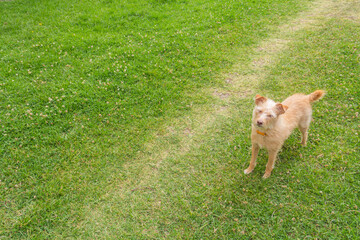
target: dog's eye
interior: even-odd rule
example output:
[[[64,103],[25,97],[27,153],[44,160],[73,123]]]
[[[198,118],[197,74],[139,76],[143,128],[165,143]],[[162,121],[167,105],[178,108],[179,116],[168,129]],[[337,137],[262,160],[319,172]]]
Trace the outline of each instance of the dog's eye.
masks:
[[[267,115],[268,118],[272,118],[273,116],[274,115],[269,115],[271,114]]]
[[[262,113],[263,111],[262,110],[258,110],[258,113]]]

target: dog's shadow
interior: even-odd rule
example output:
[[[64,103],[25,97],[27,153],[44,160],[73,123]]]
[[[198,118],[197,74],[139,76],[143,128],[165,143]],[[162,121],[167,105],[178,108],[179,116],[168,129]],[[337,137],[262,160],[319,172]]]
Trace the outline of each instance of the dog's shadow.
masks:
[[[295,164],[302,160],[306,157],[313,147],[312,146],[314,143],[310,140],[306,146],[302,146],[300,142],[301,142],[300,132],[296,129],[291,135],[285,142],[278,154],[276,159],[275,166],[275,170],[282,171],[282,170],[291,168]],[[258,162],[257,167],[261,167],[261,171],[265,169],[268,158],[268,153],[265,149],[261,149],[257,161]]]
[[[295,164],[304,159],[314,147],[316,144],[317,146],[316,141],[313,141],[309,138],[306,146],[301,145],[301,140],[300,131],[296,130],[293,133],[285,142],[277,157],[276,162],[279,163],[279,168],[282,164],[285,167]]]

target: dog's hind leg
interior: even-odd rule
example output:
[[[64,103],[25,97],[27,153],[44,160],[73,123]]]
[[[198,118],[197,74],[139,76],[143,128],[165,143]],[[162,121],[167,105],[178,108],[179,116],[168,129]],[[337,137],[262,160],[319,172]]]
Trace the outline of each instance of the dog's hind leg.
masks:
[[[302,135],[301,138],[301,145],[306,146],[306,144],[308,136],[308,127],[303,127],[299,126],[299,129]]]
[[[306,144],[308,137],[308,131],[312,117],[311,118],[311,113],[301,120],[298,127],[302,135],[301,138],[301,144],[304,146],[306,146]]]

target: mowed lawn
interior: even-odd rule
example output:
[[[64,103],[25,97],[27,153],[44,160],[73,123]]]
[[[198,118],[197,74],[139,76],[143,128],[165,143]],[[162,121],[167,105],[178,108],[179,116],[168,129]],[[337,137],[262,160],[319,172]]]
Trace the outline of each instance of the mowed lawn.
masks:
[[[268,75],[251,89],[280,101],[294,92],[310,92],[316,89],[326,89],[327,96],[314,105],[314,116],[307,148],[300,148],[297,132],[287,141],[271,178],[265,181],[261,180],[266,160],[266,153],[259,155],[259,163],[253,174],[244,177],[243,172],[250,158],[250,119],[253,103],[251,95],[231,102],[227,116],[219,117],[202,132],[201,122],[211,122],[208,117],[198,120],[198,109],[211,111],[219,100],[204,89],[221,88],[225,85],[222,74],[231,71],[234,64],[248,64],[257,45],[274,33],[279,25],[285,23],[310,6],[311,0],[289,1],[272,0],[256,1],[142,1],[24,1],[0,1],[0,237],[38,239],[60,238],[109,239],[234,238],[356,238],[359,234],[359,88],[360,29],[358,20],[334,15],[322,20],[316,29],[300,31],[276,64],[270,66]],[[187,129],[176,129],[185,121],[190,122]],[[182,139],[184,134],[193,138],[188,144]]]

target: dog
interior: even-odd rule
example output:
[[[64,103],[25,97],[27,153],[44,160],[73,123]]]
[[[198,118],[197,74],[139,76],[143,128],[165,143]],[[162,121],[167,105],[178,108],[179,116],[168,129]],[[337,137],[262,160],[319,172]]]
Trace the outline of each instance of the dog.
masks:
[[[255,96],[255,107],[253,111],[251,140],[252,142],[252,154],[250,163],[248,168],[244,170],[245,175],[251,173],[254,169],[256,165],[256,159],[260,148],[265,148],[268,152],[269,156],[265,172],[262,178],[267,178],[270,176],[274,166],[277,155],[284,142],[290,135],[295,128],[298,127],[301,133],[301,144],[305,147],[308,136],[308,130],[312,117],[312,112],[311,103],[312,103],[322,98],[326,93],[322,90],[317,90],[309,95],[299,94],[295,94],[289,97],[281,103],[276,103],[272,100],[262,96],[258,95]]]

